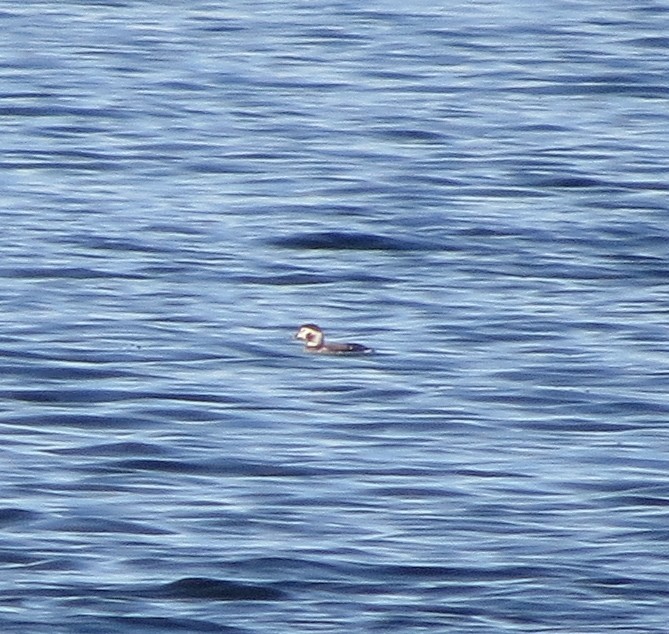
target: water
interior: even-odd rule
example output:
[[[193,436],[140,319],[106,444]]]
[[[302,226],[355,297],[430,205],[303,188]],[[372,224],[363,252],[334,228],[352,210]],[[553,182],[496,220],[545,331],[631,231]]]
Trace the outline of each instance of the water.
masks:
[[[568,634],[665,632],[667,620],[669,420],[669,231],[667,198],[669,6],[658,1],[441,2],[147,2],[99,1],[0,3],[1,286],[0,617],[3,632],[41,633],[144,632],[558,632]],[[305,321],[317,321],[333,339],[360,341],[378,350],[371,358],[308,357],[290,336]]]

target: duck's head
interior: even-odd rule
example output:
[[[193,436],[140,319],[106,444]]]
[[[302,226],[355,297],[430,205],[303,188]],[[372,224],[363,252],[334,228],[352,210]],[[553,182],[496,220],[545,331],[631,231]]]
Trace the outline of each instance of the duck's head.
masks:
[[[307,348],[320,348],[323,344],[324,336],[322,330],[316,325],[312,323],[308,323],[300,326],[300,327],[294,337],[304,341]]]

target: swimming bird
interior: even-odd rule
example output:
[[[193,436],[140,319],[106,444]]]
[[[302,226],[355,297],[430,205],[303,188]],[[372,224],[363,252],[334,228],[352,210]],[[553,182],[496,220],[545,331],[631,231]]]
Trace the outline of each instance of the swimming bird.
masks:
[[[305,341],[305,351],[312,353],[327,354],[367,354],[373,352],[373,350],[361,344],[353,343],[325,343],[322,329],[314,323],[308,323],[300,326],[294,338]]]

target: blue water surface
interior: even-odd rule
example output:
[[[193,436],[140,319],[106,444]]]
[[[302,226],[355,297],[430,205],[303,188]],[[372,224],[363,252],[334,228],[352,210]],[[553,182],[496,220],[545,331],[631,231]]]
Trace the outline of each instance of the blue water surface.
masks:
[[[405,2],[253,1],[32,0],[0,3],[0,303],[0,630],[12,634],[227,632],[238,634],[418,632],[608,634],[665,633],[669,619],[669,86],[669,5],[656,0]],[[302,322],[318,322],[332,340],[359,341],[377,350],[364,358],[307,355],[291,337]]]

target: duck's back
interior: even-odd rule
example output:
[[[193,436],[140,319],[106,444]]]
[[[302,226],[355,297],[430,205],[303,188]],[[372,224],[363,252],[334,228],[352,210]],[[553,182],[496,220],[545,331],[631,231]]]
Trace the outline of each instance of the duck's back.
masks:
[[[323,353],[338,354],[363,354],[372,353],[371,349],[363,345],[354,343],[325,343],[319,351]]]

